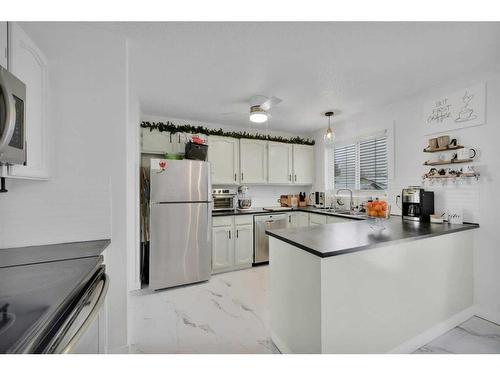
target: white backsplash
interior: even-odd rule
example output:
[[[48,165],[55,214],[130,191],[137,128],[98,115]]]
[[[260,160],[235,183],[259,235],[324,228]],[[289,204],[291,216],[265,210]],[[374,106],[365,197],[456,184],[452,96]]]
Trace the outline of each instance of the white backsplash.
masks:
[[[248,192],[252,199],[252,207],[266,207],[279,206],[278,200],[280,197],[280,195],[293,194],[299,194],[299,192],[304,192],[308,195],[311,189],[311,186],[294,186],[266,185],[245,185],[249,188]],[[229,188],[237,190],[237,186],[214,185],[214,188]]]

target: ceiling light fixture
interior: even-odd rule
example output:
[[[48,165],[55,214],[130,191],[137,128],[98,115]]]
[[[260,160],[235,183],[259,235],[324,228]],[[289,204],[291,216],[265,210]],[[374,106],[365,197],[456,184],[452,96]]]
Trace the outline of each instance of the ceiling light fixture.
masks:
[[[334,134],[331,128],[331,123],[330,125],[331,118],[334,114],[334,112],[330,111],[324,113],[324,115],[328,117],[328,128],[324,136],[324,142],[326,146],[332,146],[334,142],[334,138],[335,138]]]
[[[268,119],[268,115],[266,111],[261,108],[259,107],[261,106],[255,105],[257,106],[252,106],[250,109],[250,113],[249,118],[251,122],[258,123],[263,123],[267,121]]]

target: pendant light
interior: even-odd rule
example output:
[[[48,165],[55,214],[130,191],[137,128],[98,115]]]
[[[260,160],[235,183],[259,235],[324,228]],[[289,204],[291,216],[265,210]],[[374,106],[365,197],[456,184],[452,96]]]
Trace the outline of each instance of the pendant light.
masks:
[[[324,136],[324,142],[326,146],[333,146],[334,140],[334,134],[331,128],[331,123],[330,125],[331,118],[334,114],[334,112],[330,111],[329,111],[324,114],[328,117],[328,128]]]

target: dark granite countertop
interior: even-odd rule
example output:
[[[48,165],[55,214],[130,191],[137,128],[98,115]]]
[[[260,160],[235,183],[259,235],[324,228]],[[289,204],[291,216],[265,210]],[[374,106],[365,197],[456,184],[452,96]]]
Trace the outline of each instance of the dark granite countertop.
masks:
[[[108,238],[101,240],[96,240],[76,242],[34,246],[12,248],[0,249],[0,268],[21,265],[46,262],[79,258],[92,257],[99,256],[111,242]]]
[[[309,227],[269,230],[267,234],[320,257],[328,257],[395,244],[408,241],[427,238],[467,230],[479,228],[479,224],[449,224],[425,223],[402,220],[401,216],[393,216],[385,222],[385,229],[381,231],[373,230],[370,226],[370,220],[358,221],[352,221],[344,223],[328,224]]]
[[[270,211],[263,208],[253,208],[250,210],[243,210],[221,211],[216,211],[212,212],[212,217],[225,216],[246,215],[250,215],[271,214],[277,212],[305,212],[312,213],[329,216],[335,216],[349,218],[355,220],[363,220],[367,218],[364,216],[352,215],[336,213],[331,212],[325,209],[316,208],[311,206],[305,207],[300,207],[289,209],[286,208]]]

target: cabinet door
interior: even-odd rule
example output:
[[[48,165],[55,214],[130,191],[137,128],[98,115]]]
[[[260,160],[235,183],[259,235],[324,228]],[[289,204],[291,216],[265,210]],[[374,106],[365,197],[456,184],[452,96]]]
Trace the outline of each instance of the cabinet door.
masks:
[[[235,265],[251,265],[253,261],[253,225],[236,225],[235,253]]]
[[[208,139],[208,160],[211,165],[212,183],[213,185],[222,184],[235,184],[239,183],[239,141],[234,138],[227,137],[209,136]]]
[[[351,219],[334,216],[328,216],[327,219],[327,223],[339,223],[351,221]]]
[[[240,179],[241,183],[267,183],[267,141],[240,139]]]
[[[290,214],[291,216],[289,222],[290,227],[305,227],[309,226],[309,214],[305,212],[297,212]]]
[[[291,184],[292,180],[293,168],[292,169],[293,158],[292,145],[284,143],[274,142],[268,142],[268,182],[275,184]]]
[[[293,145],[293,160],[294,180],[293,182],[297,184],[308,185],[313,183],[314,169],[314,150],[313,146],[301,145]]]
[[[1,23],[0,21],[0,65],[5,68],[7,68],[7,39],[8,35],[7,28],[7,23],[6,21],[2,21]]]
[[[173,149],[171,135],[169,132],[160,132],[157,130],[152,130],[152,131],[148,128],[141,128],[141,151],[145,153],[164,154],[167,152],[172,152]]]
[[[314,214],[310,214],[310,225],[319,225],[326,224],[327,222],[327,217],[324,215]]]
[[[25,109],[27,156],[26,165],[9,167],[9,173],[10,177],[33,179],[47,179],[49,175],[47,140],[47,124],[46,115],[47,105],[46,101],[48,93],[47,86],[47,65],[45,57],[34,43],[17,23],[9,23],[9,55],[11,72],[26,84],[26,105]]]
[[[214,227],[212,230],[212,267],[213,271],[222,270],[229,267],[233,266],[234,262],[234,239],[233,226],[224,226],[222,227]]]

